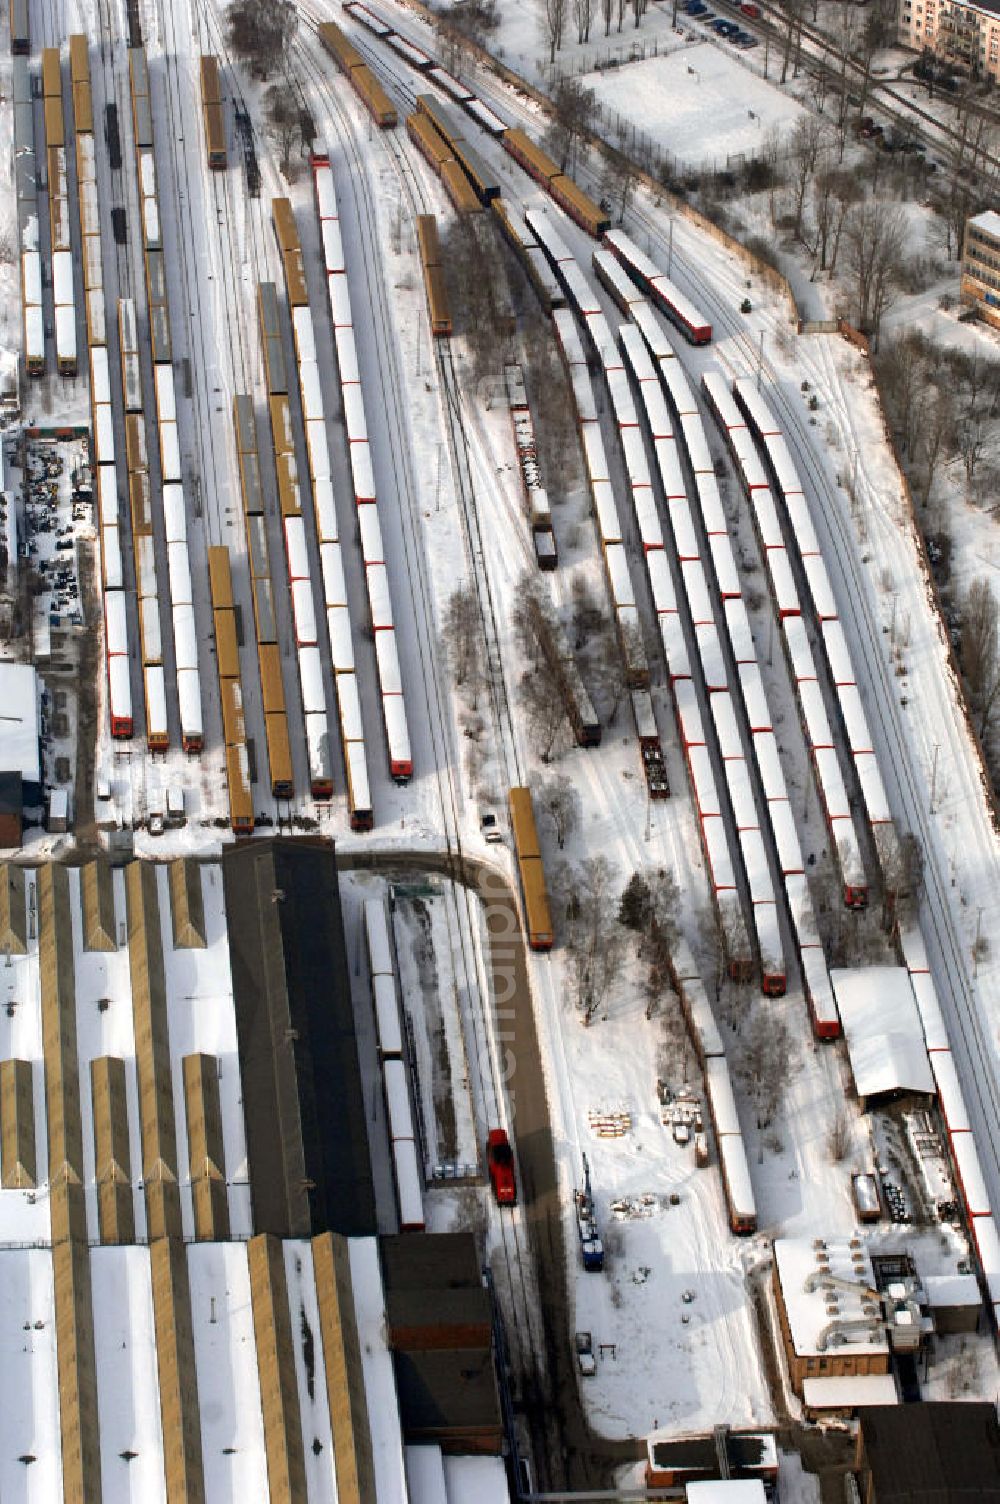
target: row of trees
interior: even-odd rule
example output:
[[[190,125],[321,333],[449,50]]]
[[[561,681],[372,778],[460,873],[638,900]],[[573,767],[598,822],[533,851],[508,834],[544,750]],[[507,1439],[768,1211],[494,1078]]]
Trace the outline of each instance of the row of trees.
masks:
[[[623,29],[626,16],[631,12],[635,27],[639,27],[648,7],[648,0],[545,0],[542,19],[545,39],[549,49],[549,63],[554,64],[557,52],[561,50],[567,38],[567,31],[571,21],[575,30],[577,43],[582,45],[589,42],[593,25],[599,14],[604,28],[603,35],[608,38],[615,23],[619,34]]]

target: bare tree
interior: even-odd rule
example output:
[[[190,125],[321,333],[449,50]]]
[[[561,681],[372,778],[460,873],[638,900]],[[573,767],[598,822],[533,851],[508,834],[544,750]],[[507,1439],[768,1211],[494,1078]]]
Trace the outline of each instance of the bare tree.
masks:
[[[604,719],[608,725],[613,724],[626,689],[622,657],[617,635],[609,620],[607,621],[591,655],[591,663],[596,689],[608,706]]]
[[[601,13],[604,24],[604,34],[606,38],[610,33],[614,9],[614,0],[601,0]]]
[[[962,459],[968,484],[972,485],[977,467],[986,449],[987,433],[983,418],[974,411],[963,416],[957,426],[957,444],[958,452]]]
[[[617,30],[619,34],[623,27],[624,17],[628,7],[629,0],[617,0]]]
[[[836,204],[833,222],[833,239],[829,264],[829,270],[832,275],[836,268],[842,236],[852,208],[860,200],[861,194],[860,186],[853,175],[843,174],[836,185],[835,194]]]
[[[597,108],[596,95],[577,78],[563,78],[557,84],[553,97],[553,121],[546,138],[563,171],[573,171],[578,146],[592,130]]]
[[[938,388],[925,404],[920,430],[924,480],[923,506],[929,506],[939,465],[953,450],[957,440],[955,406],[953,396],[949,390]]]
[[[545,36],[549,49],[549,64],[554,64],[556,52],[562,48],[567,14],[567,0],[545,0],[544,11],[544,26]]]
[[[577,40],[579,44],[588,43],[594,12],[595,0],[573,0],[573,15],[577,30]]]
[[[268,130],[279,152],[281,172],[287,176],[290,166],[292,151],[302,140],[303,113],[288,88],[276,83],[269,86],[264,96],[264,106]]]
[[[592,638],[606,628],[607,623],[603,610],[594,595],[589,579],[581,571],[573,576],[571,589],[574,648],[578,650],[586,646]]]
[[[449,598],[442,630],[442,644],[457,688],[469,697],[473,709],[477,708],[479,696],[484,686],[486,653],[479,607],[475,589],[470,585],[458,586]]]
[[[924,879],[923,868],[923,850],[916,836],[911,832],[893,833],[890,839],[879,838],[880,827],[875,826],[875,834],[884,888],[886,918],[901,926],[916,919],[922,899]]]
[[[227,36],[230,48],[255,78],[265,79],[277,68],[284,64],[298,25],[298,7],[290,0],[232,0],[226,11]]]
[[[871,332],[877,341],[881,320],[898,283],[899,268],[906,241],[906,219],[899,207],[874,197],[855,206],[850,212],[845,232],[850,271],[854,280],[857,321],[860,328]]]
[[[624,957],[625,939],[615,917],[613,894],[617,880],[617,869],[604,854],[588,858],[576,869],[574,885],[567,916],[566,946],[569,959],[571,991],[584,1022],[589,1024],[606,999],[609,990],[619,972]]]
[[[561,734],[568,728],[568,718],[563,700],[550,678],[539,670],[525,672],[520,681],[519,698],[530,740],[535,747],[541,760],[547,764],[552,759]]]
[[[801,238],[803,217],[807,193],[814,177],[817,161],[825,141],[826,129],[823,121],[816,115],[809,113],[799,117],[791,134],[789,145],[789,154],[792,165],[793,197],[794,207],[792,233],[796,239]]]
[[[639,183],[639,175],[634,163],[625,155],[605,147],[605,161],[601,182],[601,198],[617,208],[616,218],[619,225],[623,223],[625,216]]]
[[[774,1118],[785,1082],[794,1074],[797,1051],[796,1042],[783,1016],[757,1004],[745,1034],[742,1064],[749,1091],[756,1108],[757,1129],[767,1128]]]
[[[904,332],[878,352],[878,368],[883,390],[890,410],[893,426],[902,452],[909,457],[916,453],[934,362],[933,352],[929,350],[925,336],[917,329]]]
[[[847,1157],[850,1151],[851,1143],[851,1128],[850,1121],[842,1104],[838,1104],[837,1110],[828,1130],[827,1137],[827,1151],[832,1162],[836,1164],[842,1163]]]
[[[781,18],[781,24],[784,31],[784,42],[780,83],[785,85],[793,48],[797,45],[800,38],[804,9],[804,0],[779,0],[778,8]]]
[[[818,268],[814,267],[813,277],[817,269],[821,272],[828,271],[828,255],[836,228],[855,192],[853,177],[841,169],[827,167],[817,173],[812,199],[812,210],[816,227],[817,241],[815,252],[818,258]],[[831,256],[829,271],[833,271],[833,257]]]
[[[973,580],[965,597],[962,609],[959,659],[972,706],[977,715],[979,735],[985,739],[1000,700],[1000,633],[998,629],[998,605],[988,580],[981,576]]]
[[[563,774],[553,774],[538,784],[534,796],[536,805],[547,814],[552,823],[560,850],[564,848],[566,842],[578,825],[581,805],[579,795],[570,778]]]

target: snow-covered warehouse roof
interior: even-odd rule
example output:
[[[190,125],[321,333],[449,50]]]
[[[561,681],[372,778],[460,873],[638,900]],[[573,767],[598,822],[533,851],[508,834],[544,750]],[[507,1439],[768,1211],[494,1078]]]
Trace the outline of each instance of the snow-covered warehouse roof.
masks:
[[[906,968],[881,966],[832,970],[830,976],[842,1022],[856,1089],[863,1100],[888,1094],[912,1092],[933,1096],[934,1086],[913,989]]]
[[[0,771],[20,772],[23,785],[41,787],[37,678],[35,669],[29,665],[0,660],[0,701],[4,706],[2,728],[0,732]]]
[[[799,1357],[830,1353],[847,1344],[851,1354],[879,1354],[889,1351],[878,1302],[866,1293],[875,1287],[871,1263],[863,1244],[800,1238],[777,1239],[774,1244],[775,1265],[794,1350]]]
[[[890,1373],[881,1374],[830,1376],[807,1378],[803,1380],[803,1401],[808,1411],[825,1410],[852,1411],[862,1406],[898,1404],[899,1400],[894,1376]]]
[[[740,1480],[729,1479],[725,1480],[699,1481],[689,1483],[686,1487],[686,1498],[689,1504],[765,1504],[766,1496],[763,1482],[759,1479],[748,1479]]]

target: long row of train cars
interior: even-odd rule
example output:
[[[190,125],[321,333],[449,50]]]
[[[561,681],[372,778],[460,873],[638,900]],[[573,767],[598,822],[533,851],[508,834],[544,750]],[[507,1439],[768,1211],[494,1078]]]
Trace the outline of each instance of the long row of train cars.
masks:
[[[37,180],[32,79],[27,58],[19,54],[13,58],[14,145],[14,170],[22,310],[22,331],[26,373],[32,377],[42,376],[45,369],[45,323],[43,303],[43,283],[37,191]]]
[[[675,696],[681,683],[692,691],[691,703],[696,706],[692,674],[699,672],[728,739],[722,764],[741,800],[735,823],[751,892],[764,989],[769,993],[784,991],[785,975],[779,923],[762,835],[758,825],[707,577],[694,529],[670,413],[638,327],[626,327],[622,337],[642,400],[643,415],[654,450],[661,489],[666,499],[672,548],[699,653],[694,672],[687,656],[672,570],[644,438],[621,350],[588,280],[546,214],[528,210],[528,220],[543,246],[571,306],[553,313],[559,343],[565,355],[580,340],[574,315],[585,332],[588,347],[603,369],[627,475],[627,485]],[[742,910],[723,810],[707,749],[703,746],[689,765],[699,810],[703,845],[721,930],[733,975],[747,975],[752,965],[750,940]],[[621,608],[626,588],[632,610],[636,610],[624,542],[609,546],[601,529],[616,607]],[[743,609],[731,554],[721,599],[733,615]],[[670,350],[653,319],[646,324],[662,355]],[[586,399],[586,386],[569,363],[578,403]],[[581,423],[586,454],[589,427],[597,425],[589,410]],[[720,554],[730,546],[725,530],[711,545]],[[703,469],[698,455],[694,469]],[[740,641],[750,637],[748,626]]]
[[[344,12],[445,93],[480,128],[495,138],[586,231],[598,238],[611,223],[607,213],[522,130],[513,128],[423,49],[401,35],[373,9],[359,0],[345,0]],[[474,207],[453,166],[460,167],[480,204],[487,205],[500,194],[500,183],[480,157],[457,117],[429,94],[417,96],[417,112],[406,121],[411,136],[443,180],[460,213]],[[350,78],[380,126],[395,126],[398,117],[384,95],[376,102],[371,97],[367,80],[372,77],[359,52],[336,25],[325,23],[319,27],[320,40]],[[358,88],[358,77],[366,84]]]
[[[238,393],[233,400],[233,423],[236,442],[251,597],[262,694],[262,704],[271,790],[275,800],[291,800],[295,791],[273,590],[274,574],[265,520],[264,497],[253,397]],[[260,288],[260,299],[273,304],[269,315],[277,321],[277,301],[273,285],[265,284]],[[220,677],[224,661],[233,662],[219,640],[217,623],[217,647]],[[279,342],[273,364],[285,368]],[[279,387],[284,380],[275,372]]]
[[[674,948],[671,961],[673,985],[678,995],[689,1033],[704,1074],[707,1101],[718,1150],[720,1171],[730,1226],[734,1234],[744,1236],[756,1231],[757,1214],[745,1145],[737,1113],[731,1078],[722,1039],[703,983],[689,946],[682,936]]]
[[[333,330],[353,492],[366,583],[370,627],[374,636],[383,732],[391,777],[398,783],[406,783],[413,774],[412,752],[389,584],[389,575],[382,538],[360,368],[358,359],[347,265],[343,249],[333,174],[328,155],[316,151],[312,159],[316,209],[322,238],[325,276]]]
[[[916,1000],[956,1180],[965,1207],[973,1244],[977,1255],[988,1308],[992,1310],[995,1331],[1000,1333],[1000,1236],[997,1213],[992,1208],[973,1137],[969,1115],[922,938],[916,926],[900,930],[900,952],[908,971]]]
[[[103,262],[98,203],[98,187],[88,47],[85,36],[73,35],[69,43],[73,97],[79,216],[86,306],[92,430],[92,454],[99,521],[104,640],[110,731],[114,739],[130,739],[135,731],[130,666],[130,638],[126,601],[123,556],[127,525],[120,516],[107,327],[107,313],[103,282]]]
[[[661,474],[668,435],[653,433],[664,411],[648,378],[660,374],[679,427],[678,438],[694,478],[695,508],[700,514],[726,626],[787,897],[815,1031],[819,1037],[835,1037],[840,1029],[822,950],[809,904],[787,792],[756,660],[739,653],[751,640],[745,609],[732,585],[736,573],[715,476],[703,463],[707,448],[693,401],[678,379],[645,367],[633,337],[625,343],[631,371],[641,386],[647,426],[660,443]],[[751,382],[736,383],[736,401],[765,458],[777,496],[785,506],[808,598],[818,622],[830,673],[883,873],[891,866],[896,839],[839,621],[806,513],[796,498],[802,494],[784,441]],[[905,957],[918,999],[950,1146],[990,1304],[1000,1326],[1000,1235],[990,1208],[922,944],[912,936]],[[724,1050],[697,970],[683,941],[675,958],[678,990],[703,1064],[731,1229],[741,1235],[757,1226],[753,1193]],[[626,236],[612,231],[594,264],[599,278],[627,316],[635,319],[657,365],[673,356],[649,315],[653,306],[665,314],[689,343],[704,344],[711,339],[711,324]],[[529,791],[511,790],[511,815],[529,942],[537,950],[551,946],[551,924]],[[567,301],[562,281],[545,262],[538,230],[494,196],[493,206],[545,305],[556,310]],[[345,9],[475,116],[476,97],[364,5],[348,0]],[[709,377],[704,395],[724,432],[752,504],[760,495],[747,447],[721,397],[718,381]],[[785,548],[764,502],[762,540],[777,577],[771,581],[780,621],[802,617],[802,609],[788,592],[791,573],[775,550]],[[867,884],[858,875],[849,842],[834,842],[845,871],[842,896],[850,907],[867,901]],[[689,762],[699,744],[690,714],[697,708],[689,675],[677,717],[692,728],[684,743]],[[712,690],[713,716],[719,743],[735,753],[731,719]],[[581,425],[592,420],[587,393],[579,368],[574,379]],[[695,537],[693,520],[677,507],[678,532],[688,548]],[[544,183],[549,163],[539,172],[531,141],[523,164]],[[764,973],[765,990],[782,991],[785,979]],[[668,497],[672,522],[680,495]],[[593,473],[585,444],[592,486],[605,478]],[[681,563],[702,562],[696,553]],[[575,204],[563,204],[576,219]]]
[[[840,720],[860,794],[861,812],[871,829],[876,857],[889,890],[896,879],[898,840],[847,643],[799,475],[777,421],[753,383],[741,378],[733,387],[734,403],[727,407],[723,426],[730,448],[741,453],[738,465],[764,552],[828,825],[840,860],[845,903],[858,909],[868,904],[869,886],[837,755],[819,687],[815,661],[807,639],[806,618],[810,617],[822,642],[835,714]],[[773,552],[783,523],[788,542],[788,570],[781,568],[781,555]]]
[[[153,138],[153,114],[148,64],[144,48],[129,50],[130,87],[143,254],[150,318],[150,340],[155,406],[153,413],[144,413],[138,328],[134,302],[125,298],[118,305],[128,477],[140,618],[140,642],[146,698],[147,736],[150,748],[165,749],[168,744],[165,688],[161,704],[160,685],[165,670],[159,625],[161,601],[170,609],[182,747],[190,753],[203,749],[202,701],[184,493],[162,233]],[[158,500],[166,523],[167,579],[157,578],[152,515]],[[151,440],[159,447],[160,497],[154,497],[149,463]],[[155,338],[153,308],[159,308]]]
[[[75,376],[77,372],[77,336],[69,190],[66,160],[66,141],[60,52],[58,48],[45,48],[41,55],[41,67],[49,208],[54,327],[57,370],[63,376]],[[84,106],[75,127],[77,131],[92,133],[93,123]]]
[[[217,661],[231,827],[236,835],[250,834],[254,827],[254,813],[239,655],[239,644],[229,549],[223,546],[215,546],[208,549],[210,588]]]
[[[364,926],[377,1036],[401,1231],[419,1231],[424,1229],[423,1185],[414,1108],[411,1095],[389,918],[383,898],[371,898],[364,902]]]

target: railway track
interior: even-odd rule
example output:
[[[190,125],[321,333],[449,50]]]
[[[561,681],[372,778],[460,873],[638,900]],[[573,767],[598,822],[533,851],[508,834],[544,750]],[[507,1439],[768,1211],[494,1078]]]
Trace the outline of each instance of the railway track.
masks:
[[[491,710],[496,725],[497,743],[508,786],[520,781],[520,760],[499,650],[499,633],[495,605],[486,575],[472,473],[471,448],[451,353],[437,350],[442,399],[465,539],[485,630],[492,628],[492,662],[500,670],[491,686]],[[381,278],[374,272],[377,260],[370,254],[365,261],[365,284],[374,324],[381,337],[383,356],[379,374],[401,490],[406,499],[404,537],[410,581],[416,580],[425,631],[434,619],[432,595],[419,527],[419,497],[409,465],[402,408],[394,335]],[[464,887],[452,934],[467,989],[475,988],[484,1006],[467,1011],[466,1048],[481,1107],[489,1118],[506,1096],[495,1040],[483,1014],[489,1000],[474,939],[480,922],[479,899]],[[512,1334],[525,1383],[523,1396],[531,1412],[544,1410],[536,1360],[544,1345],[537,1330],[537,1304],[529,1272],[533,1265],[520,1215],[501,1219],[504,1270],[511,1295]],[[316,52],[299,42],[296,48],[314,86],[335,117],[338,136],[352,167],[356,206],[369,249],[374,252],[378,238],[377,213],[351,121],[327,77],[334,65],[315,42]],[[461,832],[458,815],[460,796],[449,764],[436,758],[437,779],[445,778],[446,841],[449,852],[462,859]],[[427,202],[398,142],[388,133],[380,138],[397,174],[411,213],[422,212]],[[434,661],[431,642],[422,661],[425,688],[438,707],[442,748],[446,739],[447,709]],[[300,5],[312,25],[321,17]]]
[[[925,854],[924,882],[927,899],[922,917],[930,924],[942,963],[934,973],[940,988],[945,982],[952,1004],[950,1011],[966,1056],[965,1078],[988,1132],[979,1134],[980,1152],[995,1186],[1000,1174],[1000,1093],[980,1014],[968,978],[966,954],[958,935],[945,874],[923,782],[914,769],[909,739],[902,723],[897,693],[879,645],[881,634],[858,558],[854,538],[840,498],[813,452],[802,418],[783,391],[775,372],[764,362],[767,395],[778,414],[815,499],[842,578],[851,588],[843,592],[842,602],[864,656],[870,693],[878,711],[878,721],[889,755],[882,765],[892,765],[898,805],[904,809],[911,829],[918,831]],[[673,258],[717,322],[734,341],[742,358],[726,360],[733,374],[754,375],[758,362],[757,352],[730,310],[709,288],[691,263],[674,243]],[[664,246],[651,220],[646,220],[648,232]],[[828,382],[832,380],[832,358],[826,357]],[[864,480],[871,503],[876,499],[874,489]]]

